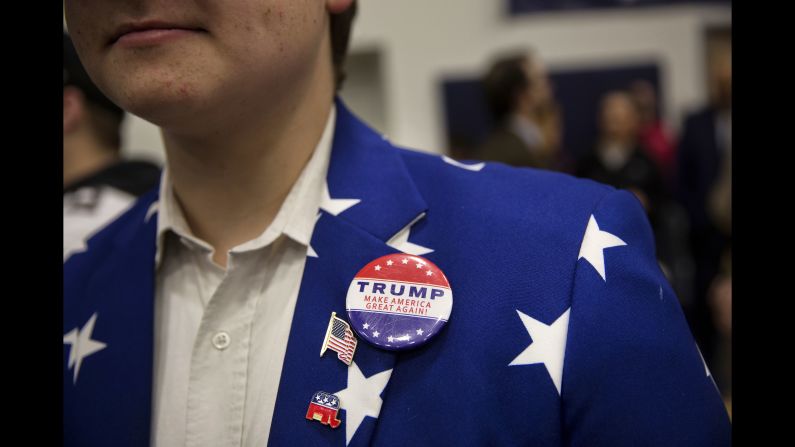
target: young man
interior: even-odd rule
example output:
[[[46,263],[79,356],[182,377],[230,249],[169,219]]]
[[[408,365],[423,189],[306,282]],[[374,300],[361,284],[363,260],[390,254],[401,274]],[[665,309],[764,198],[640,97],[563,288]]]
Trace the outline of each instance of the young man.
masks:
[[[162,126],[168,162],[159,190],[148,195],[65,263],[64,332],[64,426],[67,445],[316,445],[728,445],[730,430],[727,415],[671,290],[656,265],[650,229],[636,200],[628,193],[565,176],[484,163],[468,164],[397,148],[356,119],[334,95],[341,49],[345,47],[352,0],[239,0],[231,2],[67,0],[67,23],[85,65],[100,87],[124,108]],[[347,311],[362,273],[376,278],[401,264],[448,282],[456,301],[447,325],[433,337],[416,337],[422,346],[400,352],[382,342],[394,328],[357,324]],[[331,313],[352,324],[359,341],[350,352],[317,356],[338,326]],[[354,344],[342,323],[338,340]],[[387,254],[397,254],[382,266],[369,264]],[[435,329],[448,320],[434,319]]]

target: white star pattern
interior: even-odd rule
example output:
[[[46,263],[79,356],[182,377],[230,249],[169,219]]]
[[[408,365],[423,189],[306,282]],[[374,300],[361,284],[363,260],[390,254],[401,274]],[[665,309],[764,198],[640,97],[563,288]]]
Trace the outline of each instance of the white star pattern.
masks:
[[[420,269],[424,266],[420,263],[417,263],[416,266],[417,269]]]
[[[702,354],[698,345],[696,343],[696,347],[703,364],[706,376],[707,377],[709,377],[718,393],[720,393],[719,387],[718,387],[716,382],[715,381],[714,377],[711,376],[711,373]]]
[[[389,260],[386,262],[387,266],[391,266],[395,263],[391,260]]]
[[[426,276],[432,276],[433,274],[434,273],[430,270],[429,270],[427,271],[426,272]]]
[[[363,329],[369,329],[369,325],[368,323],[364,323],[363,325]]]
[[[425,216],[422,214],[411,223],[400,231],[387,241],[387,245],[405,253],[417,256],[421,256],[433,252],[434,250],[408,241],[413,224]]]
[[[352,366],[348,368],[347,387],[340,391],[333,393],[339,398],[341,406],[346,412],[345,426],[346,430],[346,445],[348,445],[366,416],[378,418],[382,404],[381,394],[385,388],[391,376],[392,369],[386,370],[366,378],[364,376],[356,363],[352,362]]]
[[[311,245],[309,245],[307,251],[307,256],[309,257],[318,258],[318,255]]]
[[[709,370],[707,365],[698,345],[696,345],[698,352],[703,364],[705,371],[706,376],[709,377],[711,374],[710,370]]]
[[[331,199],[327,181],[324,185],[323,196],[321,202],[320,208],[332,215],[336,216],[359,203],[361,199]]]
[[[307,255],[308,257],[312,257],[317,258],[319,257],[317,253],[313,248],[310,243],[308,246]],[[318,213],[315,220],[315,226],[322,214]]]
[[[105,343],[91,339],[93,330],[98,314],[94,313],[82,329],[75,328],[67,333],[63,336],[63,343],[71,345],[68,362],[69,369],[74,368],[73,383],[76,383],[81,365],[85,358],[103,349],[107,346]]]
[[[408,264],[409,260],[406,258],[405,258],[401,261],[404,265]]]
[[[627,245],[626,243],[614,235],[605,231],[600,230],[595,218],[591,215],[581,246],[578,259],[585,258],[596,270],[606,282],[606,275],[604,261],[604,249],[614,247]]]
[[[388,342],[390,342],[390,343],[394,341],[394,337],[393,336],[389,336],[388,338]]]
[[[374,333],[373,331],[373,336],[377,338],[378,336],[379,338],[380,332],[376,331]]]
[[[422,335],[424,333],[423,329],[417,329],[416,332],[417,335]]]
[[[376,265],[374,269],[377,271],[380,271],[382,267],[380,265]]]
[[[149,207],[145,216],[145,223],[149,223],[148,222],[154,214],[158,212],[159,208],[159,201],[154,201]]]
[[[482,162],[470,165],[462,163],[458,161],[446,156],[442,156],[443,161],[451,165],[464,169],[475,172],[482,170],[486,163]]]
[[[508,366],[530,365],[543,363],[547,370],[559,394],[561,393],[561,386],[570,309],[568,309],[549,326],[517,310],[519,316],[532,340],[531,344],[512,361]]]

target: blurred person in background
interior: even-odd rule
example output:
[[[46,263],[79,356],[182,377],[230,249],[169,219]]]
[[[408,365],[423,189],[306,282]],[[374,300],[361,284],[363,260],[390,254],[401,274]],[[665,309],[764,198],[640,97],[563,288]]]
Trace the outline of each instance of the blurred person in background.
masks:
[[[611,91],[602,98],[599,115],[599,136],[591,151],[578,163],[577,176],[588,178],[620,188],[629,190],[635,194],[650,216],[655,216],[664,193],[662,178],[657,166],[640,146],[640,115],[631,95],[624,91]]]
[[[652,84],[644,80],[639,80],[632,83],[630,87],[630,92],[638,110],[639,122],[639,134],[638,138],[642,149],[656,164],[664,180],[665,185],[669,190],[672,185],[675,161],[675,147],[674,140],[667,127],[658,114],[658,102],[657,95]]]
[[[64,262],[72,252],[82,250],[86,239],[129,207],[136,198],[156,185],[159,177],[159,167],[148,162],[123,160],[120,155],[121,137],[121,128],[124,112],[103,95],[88,77],[78,58],[69,36],[63,35],[63,186],[63,214]]]
[[[500,58],[491,67],[483,81],[487,100],[496,128],[479,149],[477,157],[485,160],[502,162],[510,165],[550,169],[558,169],[561,138],[561,120],[559,107],[554,99],[551,85],[543,64],[532,52],[528,52]]]
[[[728,32],[711,35],[708,45],[708,83],[711,101],[706,106],[686,117],[679,143],[678,156],[677,193],[689,216],[690,224],[689,240],[696,267],[694,286],[694,303],[690,320],[708,365],[726,361],[720,359],[719,352],[730,352],[731,337],[726,335],[726,325],[717,326],[716,322],[722,319],[719,315],[726,315],[728,311],[720,307],[731,306],[731,299],[725,299],[726,294],[717,293],[725,298],[714,300],[710,298],[712,291],[728,289],[723,286],[715,286],[731,280],[723,265],[730,264],[731,242],[731,217],[732,89],[731,36]],[[730,394],[730,380],[720,374],[726,368],[717,368],[716,381],[724,394]]]

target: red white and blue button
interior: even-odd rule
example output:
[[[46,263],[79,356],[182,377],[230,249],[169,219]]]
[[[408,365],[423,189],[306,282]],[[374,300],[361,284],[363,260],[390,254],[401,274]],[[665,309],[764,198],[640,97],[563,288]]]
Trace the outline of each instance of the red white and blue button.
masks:
[[[360,337],[377,347],[389,350],[407,350],[423,345],[439,333],[449,319],[453,304],[453,296],[449,282],[439,267],[422,257],[405,254],[391,254],[379,258],[369,263],[356,274],[349,287],[346,302],[347,311],[351,325]]]

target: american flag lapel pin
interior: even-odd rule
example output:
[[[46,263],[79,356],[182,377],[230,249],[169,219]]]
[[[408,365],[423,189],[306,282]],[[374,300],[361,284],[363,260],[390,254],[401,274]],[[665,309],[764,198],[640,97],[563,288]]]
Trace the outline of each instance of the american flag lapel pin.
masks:
[[[352,331],[349,324],[336,316],[336,312],[332,312],[320,354],[321,358],[328,348],[335,351],[339,360],[349,366],[351,365],[357,344],[357,340]]]

